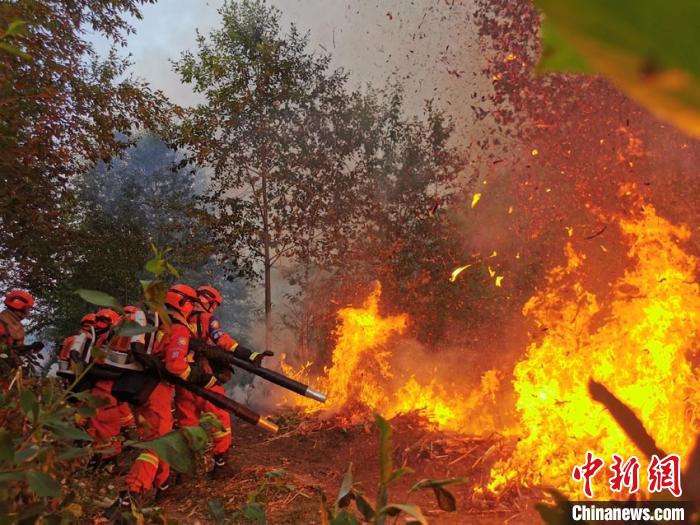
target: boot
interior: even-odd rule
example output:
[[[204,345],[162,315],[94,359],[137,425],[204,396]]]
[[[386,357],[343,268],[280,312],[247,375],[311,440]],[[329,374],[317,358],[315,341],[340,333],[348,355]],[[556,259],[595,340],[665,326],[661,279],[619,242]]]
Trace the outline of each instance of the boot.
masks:
[[[126,522],[123,517],[123,514],[131,514],[131,508],[132,502],[131,497],[128,491],[121,491],[114,502],[105,512],[105,517],[112,523],[120,524]]]
[[[207,475],[212,479],[217,479],[227,475],[229,471],[226,454],[214,454],[214,463],[213,467]]]

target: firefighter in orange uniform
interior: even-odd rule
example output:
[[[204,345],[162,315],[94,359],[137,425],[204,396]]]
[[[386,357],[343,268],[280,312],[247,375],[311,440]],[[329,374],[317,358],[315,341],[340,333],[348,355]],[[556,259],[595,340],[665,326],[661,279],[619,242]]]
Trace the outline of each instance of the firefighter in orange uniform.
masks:
[[[34,298],[28,293],[21,290],[11,290],[4,299],[6,309],[0,312],[0,350],[4,357],[0,361],[0,376],[6,378],[12,372],[21,366],[20,353],[25,352],[39,352],[44,346],[42,342],[36,342],[29,345],[24,344],[25,331],[21,321],[28,316],[30,311],[34,305]],[[9,382],[2,381],[3,389],[8,389]]]
[[[120,436],[121,429],[133,424],[134,419],[128,404],[120,402],[111,394],[113,379],[97,379],[91,390],[91,394],[101,399],[104,404],[96,409],[96,414],[89,419],[87,432],[93,437],[96,453],[88,464],[91,469],[113,461],[121,451],[122,443]],[[93,346],[105,350],[113,329],[119,322],[122,317],[116,312],[110,309],[101,309],[96,313],[95,330],[95,342]],[[95,358],[95,363],[104,363],[104,357]]]
[[[170,288],[166,295],[165,302],[171,322],[169,327],[164,324],[159,327],[153,352],[155,358],[161,359],[169,372],[199,384],[208,380],[197,367],[189,365],[187,358],[191,332],[186,319],[191,313],[197,300],[195,289],[181,284]],[[130,505],[130,495],[144,494],[154,487],[159,491],[166,489],[170,470],[168,464],[153,451],[147,449],[137,457],[125,480],[126,490],[122,491],[113,507],[113,511],[129,510]],[[166,434],[173,429],[172,406],[173,386],[165,382],[160,382],[152,391],[145,403],[134,409],[141,440],[151,440]]]
[[[63,342],[58,357],[60,370],[67,370],[69,366],[71,351],[78,351],[79,355],[84,350],[85,345],[89,345],[94,337],[94,329],[96,314],[90,313],[82,317],[81,322],[81,328],[79,332],[66,338]]]
[[[232,352],[241,359],[248,359],[259,365],[264,356],[273,355],[272,352],[260,353],[251,352],[240,349],[237,341],[222,329],[219,321],[214,315],[215,310],[219,307],[222,301],[222,296],[216,289],[210,286],[202,286],[197,289],[198,303],[188,320],[193,331],[193,337],[205,343],[218,346],[224,350]],[[231,445],[231,420],[228,412],[212,404],[184,388],[177,388],[175,397],[176,415],[179,426],[197,426],[202,412],[212,412],[221,423],[223,428],[213,433],[214,473],[220,471],[226,467],[226,454]],[[197,357],[197,361],[201,368],[219,380],[208,387],[213,391],[225,395],[223,384],[230,379],[230,369],[213,367],[204,357]]]

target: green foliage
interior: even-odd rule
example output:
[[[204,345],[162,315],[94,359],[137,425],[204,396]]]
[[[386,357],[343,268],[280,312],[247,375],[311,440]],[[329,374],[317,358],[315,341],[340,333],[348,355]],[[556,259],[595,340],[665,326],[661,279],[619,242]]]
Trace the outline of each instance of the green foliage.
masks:
[[[144,126],[154,129],[162,128],[170,114],[170,106],[162,95],[127,74],[130,64],[114,50],[102,60],[97,57],[91,42],[95,35],[121,45],[131,28],[127,17],[140,16],[138,7],[153,0],[80,0],[73,2],[58,2],[47,0],[19,0],[0,4],[0,60],[0,175],[4,186],[0,196],[0,221],[4,235],[0,250],[0,267],[5,275],[10,274],[38,295],[46,293],[58,285],[85,238],[81,237],[82,217],[76,216],[75,179],[88,171],[95,161],[110,157],[129,145],[123,136],[114,135],[116,129],[130,135],[134,129]]]
[[[71,396],[67,390],[59,390],[59,386],[52,380],[25,380],[21,389],[15,388],[3,394],[1,416],[4,425],[0,432],[0,512],[10,524],[25,518],[51,520],[73,519],[81,514],[81,505],[75,501],[75,487],[68,481],[83,469],[83,457],[90,451],[75,443],[88,443],[93,439],[81,428],[76,426],[75,419],[80,410],[96,406],[97,400],[88,394],[78,394],[82,406],[68,401]]]
[[[385,525],[388,517],[395,517],[402,513],[409,516],[407,523],[427,525],[427,521],[419,507],[413,504],[405,503],[401,504],[389,502],[389,486],[405,475],[414,472],[408,468],[393,469],[392,461],[393,449],[391,436],[392,430],[388,422],[378,414],[374,414],[379,433],[379,479],[376,502],[374,506],[367,500],[363,492],[354,486],[351,463],[343,478],[339,492],[333,507],[329,508],[326,503],[326,497],[322,493],[321,512],[321,524],[326,525],[355,525],[360,523],[355,515],[349,511],[349,506],[353,500],[363,520],[378,525]],[[447,485],[465,483],[467,478],[452,478],[443,480],[421,480],[409,490],[408,496],[417,491],[429,488],[433,490],[440,509],[453,512],[457,509],[454,495],[443,487]]]
[[[197,461],[196,453],[202,450],[206,445],[208,439],[206,431],[200,427],[186,427],[171,432],[163,436],[147,442],[133,442],[129,441],[124,443],[135,448],[150,450],[154,451],[168,463],[177,471],[193,475],[196,471]]]
[[[644,104],[654,113],[690,133],[700,136],[700,51],[693,43],[697,41],[697,20],[700,15],[700,6],[695,2],[683,2],[667,10],[655,0],[623,0],[612,2],[604,0],[575,0],[564,2],[553,0],[537,0],[537,5],[546,13],[542,31],[543,50],[540,71],[599,72],[611,78],[626,94]]]

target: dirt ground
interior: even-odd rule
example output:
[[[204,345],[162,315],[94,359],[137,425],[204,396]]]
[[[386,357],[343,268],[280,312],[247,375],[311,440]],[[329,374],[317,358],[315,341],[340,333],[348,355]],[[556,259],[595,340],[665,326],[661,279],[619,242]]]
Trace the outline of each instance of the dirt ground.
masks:
[[[334,502],[348,466],[352,463],[354,482],[374,502],[378,474],[378,431],[372,422],[343,428],[334,422],[304,419],[292,415],[281,419],[281,432],[274,437],[240,421],[234,426],[234,445],[230,458],[231,468],[227,477],[211,480],[204,475],[181,480],[159,504],[166,509],[167,516],[183,523],[216,523],[207,502],[218,500],[229,517],[228,523],[252,524],[256,522],[233,514],[248,502],[258,502],[264,511],[267,525],[308,525],[320,523],[321,494],[325,494],[330,504]],[[504,453],[504,440],[495,435],[484,439],[453,436],[427,430],[416,416],[405,416],[391,421],[393,432],[394,467],[407,466],[415,471],[390,486],[390,502],[418,504],[431,524],[472,524],[481,525],[506,523],[512,525],[540,523],[539,517],[532,507],[535,497],[522,494],[505,496],[487,501],[473,497],[473,487],[484,483],[493,462]],[[443,479],[453,477],[467,477],[468,483],[446,487],[456,496],[457,512],[446,512],[439,509],[431,489],[419,491],[407,498],[408,489],[420,479]],[[395,523],[405,523],[402,518]]]

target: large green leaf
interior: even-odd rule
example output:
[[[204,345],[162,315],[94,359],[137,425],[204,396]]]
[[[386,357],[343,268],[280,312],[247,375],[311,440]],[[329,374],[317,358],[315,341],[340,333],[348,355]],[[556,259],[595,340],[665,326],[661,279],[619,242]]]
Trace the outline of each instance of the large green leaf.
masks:
[[[671,5],[657,0],[536,0],[537,5],[546,13],[543,28],[543,57],[539,69],[543,71],[596,71],[612,79],[626,94],[642,103],[658,116],[695,135],[700,137],[700,33],[697,28],[700,17],[700,2],[692,1],[675,2]]]
[[[225,522],[226,516],[226,512],[223,504],[220,499],[215,499],[207,502],[207,507],[212,517],[217,524],[221,524]]]
[[[393,469],[392,464],[392,429],[388,422],[379,414],[375,414],[375,418],[379,431],[379,450],[380,472],[380,484],[388,484],[391,479]]]
[[[341,485],[335,505],[339,508],[343,508],[349,505],[352,498],[353,479],[352,470],[352,464],[351,462],[343,478]]]
[[[14,441],[10,432],[3,428],[0,431],[0,460],[4,463],[13,463],[15,456]]]
[[[160,456],[176,470],[183,473],[194,474],[196,469],[196,457],[195,452],[203,449],[207,442],[207,435],[205,430],[200,427],[188,427],[174,431],[154,440],[145,442],[129,443],[133,447],[142,449],[151,450]]]
[[[414,518],[414,521],[422,525],[427,525],[428,523],[422,512],[418,506],[411,504],[392,504],[387,505],[378,511],[381,514],[395,515],[401,512],[404,512]]]
[[[38,471],[28,471],[26,474],[26,478],[30,488],[38,497],[58,497],[61,493],[61,487],[60,483],[46,473]]]
[[[109,294],[99,291],[93,290],[79,289],[75,291],[82,299],[89,303],[105,307],[113,308],[118,310],[122,309],[117,300]]]
[[[36,396],[32,391],[28,389],[23,389],[20,394],[20,405],[24,414],[29,417],[32,422],[36,421],[39,411],[39,405],[38,400]]]
[[[144,326],[132,320],[127,320],[123,323],[122,323],[117,331],[116,335],[122,337],[131,337],[147,333],[153,333],[156,329],[155,327],[150,325]]]
[[[359,525],[359,521],[353,514],[349,512],[345,509],[342,509],[338,514],[334,516],[330,522],[330,525]]]

